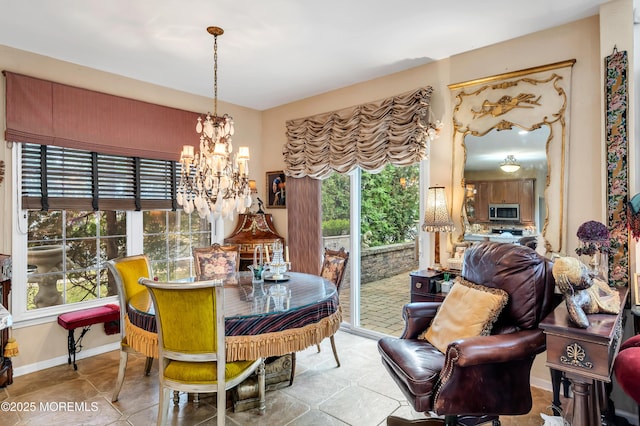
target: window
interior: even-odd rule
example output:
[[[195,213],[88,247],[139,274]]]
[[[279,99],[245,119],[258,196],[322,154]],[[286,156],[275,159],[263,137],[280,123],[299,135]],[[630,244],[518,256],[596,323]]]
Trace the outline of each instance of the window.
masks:
[[[168,211],[155,210],[143,212],[143,252],[149,256],[152,268],[153,274],[161,280],[173,280],[186,278],[194,275],[192,257],[192,248],[197,247],[203,247],[211,244],[211,227],[208,220],[199,218],[197,214],[189,215],[180,210],[176,211]]]
[[[20,148],[16,163],[20,165],[21,205],[23,210],[19,222],[14,253],[24,252],[24,256],[14,255],[14,280],[28,283],[24,290],[14,287],[15,320],[34,319],[67,311],[69,305],[85,304],[89,306],[116,300],[117,290],[104,261],[129,254],[144,253],[149,254],[154,275],[164,280],[185,278],[191,275],[193,270],[191,255],[193,246],[203,246],[211,244],[211,226],[208,220],[176,210],[175,192],[178,167],[177,162],[110,155],[62,147],[31,144],[17,144]]]
[[[124,212],[108,211],[103,212],[60,210],[28,211],[27,272],[27,310],[42,308],[63,304],[70,304],[104,298],[117,295],[115,284],[107,274],[104,264],[105,260],[124,255],[126,251],[126,222]]]

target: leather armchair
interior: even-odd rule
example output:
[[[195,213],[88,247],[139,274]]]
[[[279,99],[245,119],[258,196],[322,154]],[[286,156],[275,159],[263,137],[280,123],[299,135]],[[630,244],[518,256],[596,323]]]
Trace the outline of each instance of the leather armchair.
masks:
[[[446,424],[475,424],[492,420],[499,425],[498,415],[518,415],[528,413],[532,406],[530,387],[530,370],[535,356],[545,350],[545,337],[538,324],[554,307],[553,296],[555,284],[552,274],[552,263],[529,247],[511,244],[483,242],[466,249],[461,274],[464,279],[483,286],[504,289],[509,295],[509,300],[493,326],[491,335],[466,338],[451,342],[443,354],[427,341],[417,338],[430,324],[442,302],[424,302],[410,303],[404,307],[405,330],[400,338],[386,337],[377,342],[383,364],[416,411],[427,412],[431,411],[444,416]]]

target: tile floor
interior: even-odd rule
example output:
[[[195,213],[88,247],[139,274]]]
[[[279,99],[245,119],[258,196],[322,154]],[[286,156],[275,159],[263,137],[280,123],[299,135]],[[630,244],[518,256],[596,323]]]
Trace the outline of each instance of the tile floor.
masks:
[[[399,336],[404,328],[404,322],[402,318],[402,307],[410,301],[410,277],[408,271],[396,275],[363,285],[361,289],[360,324],[364,328],[393,336]],[[343,321],[350,322],[350,312],[349,308],[350,296],[350,289],[348,285],[342,287],[340,291],[340,301],[343,311]]]
[[[314,347],[298,353],[296,377],[292,387],[281,385],[278,389],[267,391],[267,407],[265,416],[258,416],[255,410],[234,413],[230,408],[226,410],[227,425],[357,425],[370,426],[385,425],[387,416],[392,414],[407,418],[417,418],[423,415],[413,411],[381,364],[375,340],[340,331],[335,335],[342,366],[337,369],[328,340],[324,340],[320,354]],[[151,425],[156,423],[158,396],[157,368],[153,368],[151,376],[143,376],[144,358],[140,356],[131,356],[124,385],[118,402],[110,403],[118,365],[118,351],[79,360],[77,372],[66,364],[15,378],[13,384],[0,391],[0,401],[13,403],[13,408],[22,407],[23,412],[0,412],[0,425]],[[215,424],[216,413],[215,396],[202,397],[197,407],[183,395],[179,404],[171,409],[171,425],[204,425]],[[502,425],[542,425],[540,412],[549,413],[550,392],[532,388],[535,401],[533,410],[528,416],[502,417]]]

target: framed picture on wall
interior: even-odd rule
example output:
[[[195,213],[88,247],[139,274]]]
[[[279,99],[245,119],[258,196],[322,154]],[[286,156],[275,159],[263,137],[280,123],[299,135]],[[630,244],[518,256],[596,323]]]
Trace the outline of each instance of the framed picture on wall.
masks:
[[[286,179],[283,171],[271,171],[266,173],[266,180],[267,208],[286,208]]]

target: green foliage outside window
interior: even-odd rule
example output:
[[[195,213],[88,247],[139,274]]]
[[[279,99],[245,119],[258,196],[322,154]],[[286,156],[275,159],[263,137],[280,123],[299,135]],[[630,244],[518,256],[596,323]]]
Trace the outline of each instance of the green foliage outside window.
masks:
[[[104,264],[106,260],[124,255],[126,251],[126,224],[125,213],[121,211],[105,211],[101,212],[60,210],[28,211],[28,261],[27,310],[64,303],[74,303],[101,298],[118,294],[115,283],[108,278]],[[52,254],[44,256],[45,251]],[[59,299],[55,299],[56,294],[60,295]]]
[[[362,200],[361,213],[361,234],[366,237],[366,245],[372,247],[383,245],[401,243],[414,240],[417,232],[417,224],[419,217],[419,170],[418,165],[406,167],[397,167],[389,165],[379,173],[374,174],[363,172],[361,180],[361,196]],[[328,236],[349,234],[349,211],[350,207],[349,184],[349,176],[334,174],[322,183],[323,235]]]

